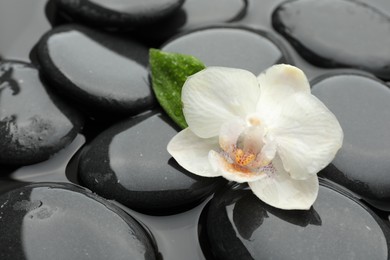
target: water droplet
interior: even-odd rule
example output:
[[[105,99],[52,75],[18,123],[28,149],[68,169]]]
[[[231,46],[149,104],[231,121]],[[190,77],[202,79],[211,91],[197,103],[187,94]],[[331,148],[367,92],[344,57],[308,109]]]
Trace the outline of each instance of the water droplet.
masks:
[[[42,202],[38,200],[32,201],[24,200],[20,200],[22,201],[18,201],[13,205],[13,209],[16,210],[20,210],[31,211],[38,208],[42,206]]]

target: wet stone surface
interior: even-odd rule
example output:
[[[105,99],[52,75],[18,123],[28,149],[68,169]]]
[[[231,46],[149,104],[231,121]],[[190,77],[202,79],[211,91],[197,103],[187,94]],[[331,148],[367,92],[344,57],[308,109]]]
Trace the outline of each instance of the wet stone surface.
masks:
[[[38,56],[44,77],[49,81],[51,87],[55,88],[62,94],[75,101],[88,112],[97,118],[126,116],[144,111],[154,105],[154,99],[149,84],[146,66],[148,61],[148,48],[134,41],[121,39],[88,28],[75,25],[68,25],[53,29],[43,36],[38,45]]]
[[[143,115],[120,123],[107,130],[94,139],[82,154],[79,163],[79,178],[83,184],[94,192],[108,199],[113,199],[133,209],[151,214],[162,215],[170,214],[188,209],[196,205],[212,193],[221,183],[223,179],[201,177],[190,173],[179,166],[166,150],[167,143],[179,131],[165,114],[150,112]]]
[[[221,27],[210,27],[193,31],[187,34],[183,34],[165,44],[162,49],[163,51],[182,53],[192,55],[198,58],[207,66],[220,66],[246,69],[257,75],[267,68],[278,63],[287,63],[292,64],[292,61],[284,48],[271,34],[256,30],[252,30],[241,27],[232,27],[225,26]]]
[[[60,100],[47,89],[40,80],[37,69],[31,65],[25,63],[9,61],[0,62],[0,164],[5,164],[22,165],[36,163],[47,159],[55,153],[62,149],[72,141],[80,130],[82,126],[82,120],[78,113]]]
[[[0,197],[0,258],[5,260],[20,259],[40,260],[45,259],[145,259],[149,260],[156,259],[156,255],[152,240],[147,233],[136,220],[112,204],[86,190],[70,184],[40,183],[16,189]]]
[[[389,226],[369,209],[355,199],[343,195],[322,181],[318,198],[310,210],[304,211],[295,210],[291,211],[277,209],[267,205],[257,198],[250,190],[237,188],[233,189],[228,189],[224,192],[219,193],[210,201],[209,206],[202,214],[200,225],[202,230],[200,236],[202,247],[208,259],[307,259],[376,259],[387,260],[390,252],[390,231]]]
[[[390,91],[389,87],[379,80],[361,75],[344,73],[342,74],[330,74],[315,80],[312,84],[313,90],[313,94],[319,98],[337,117],[344,131],[344,140],[343,145],[331,165],[324,169],[321,174],[357,193],[367,199],[389,204],[390,200],[390,180],[389,176],[390,162]]]
[[[177,12],[185,0],[131,0],[133,1],[121,0],[108,1],[102,0],[80,0],[76,1],[72,0],[56,0],[57,6],[68,16],[77,21],[81,21],[97,27],[112,28],[133,29],[142,26],[153,24]]]
[[[288,39],[289,41],[305,59],[318,66],[327,67],[351,67],[363,69],[369,71],[382,78],[390,79],[390,16],[379,9],[375,7],[370,6],[371,3],[361,3],[357,1],[335,0],[314,1],[308,0],[300,0],[298,1],[291,1],[281,4],[274,12],[272,18],[274,28]]]

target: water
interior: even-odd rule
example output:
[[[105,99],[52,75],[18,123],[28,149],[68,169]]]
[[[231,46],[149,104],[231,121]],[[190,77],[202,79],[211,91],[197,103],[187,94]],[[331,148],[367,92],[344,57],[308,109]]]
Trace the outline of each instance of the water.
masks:
[[[53,22],[62,21],[55,14],[52,3],[45,0],[1,0],[0,5],[0,59],[7,59],[27,61],[34,60],[33,47],[44,33],[51,28]],[[92,139],[97,134],[108,126],[89,120],[83,132],[67,147],[47,161],[38,164],[22,167],[16,167],[0,166],[0,194],[32,182],[66,182],[78,184],[77,171],[78,150]],[[156,240],[158,249],[164,259],[174,260],[189,259],[205,259],[199,244],[198,233],[198,219],[208,200],[194,208],[183,213],[167,216],[152,216],[139,213],[114,202],[143,223],[148,227]],[[273,31],[269,20],[270,12],[283,0],[247,0],[250,8],[238,23],[254,28]],[[293,58],[295,65],[301,68],[307,74],[308,78],[312,79],[326,71],[330,71],[310,65],[295,52],[290,45],[285,44]],[[387,7],[385,11],[390,9],[385,2],[378,0],[374,2]],[[389,218],[387,213],[376,211],[384,218]],[[286,44],[286,41],[275,33],[275,37]],[[154,43],[150,43],[150,47],[159,47]],[[198,17],[192,17],[191,21],[196,21]],[[30,206],[36,208],[35,204]],[[207,20],[207,16],[202,19]],[[202,4],[207,5],[207,2]]]

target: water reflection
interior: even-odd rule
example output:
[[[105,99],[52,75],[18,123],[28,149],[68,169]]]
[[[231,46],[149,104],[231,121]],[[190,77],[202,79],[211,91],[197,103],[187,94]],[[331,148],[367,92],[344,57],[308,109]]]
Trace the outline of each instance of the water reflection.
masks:
[[[269,213],[291,224],[303,227],[310,225],[321,226],[322,221],[320,216],[312,206],[309,210],[290,210],[288,211],[275,208],[266,204],[257,198],[251,191],[247,190],[244,196],[235,203],[233,211],[233,221],[242,238],[249,240],[255,230],[257,230],[263,223],[265,218],[269,218]]]
[[[5,65],[5,66],[0,67],[0,93],[7,87],[9,87],[12,91],[12,95],[17,95],[20,91],[20,87],[18,82],[17,82],[13,76],[13,67]]]
[[[226,215],[234,225],[240,235],[243,239],[250,240],[253,234],[263,223],[265,219],[272,215],[284,221],[297,226],[304,227],[310,225],[321,226],[322,222],[321,218],[317,211],[312,207],[308,210],[283,210],[268,205],[255,196],[251,190],[244,185],[240,185],[238,186],[233,186],[233,188],[224,193],[224,198],[223,202],[224,206],[231,209],[232,215],[231,217],[227,212]]]

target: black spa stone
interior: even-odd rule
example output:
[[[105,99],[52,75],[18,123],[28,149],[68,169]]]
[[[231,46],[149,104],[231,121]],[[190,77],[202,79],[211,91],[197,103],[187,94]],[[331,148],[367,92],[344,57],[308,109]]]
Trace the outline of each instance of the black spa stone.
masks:
[[[390,255],[390,232],[389,225],[372,211],[357,200],[341,193],[322,181],[320,186],[318,198],[312,207],[308,210],[282,210],[269,206],[256,197],[250,190],[237,188],[227,190],[218,194],[210,201],[209,206],[202,214],[200,225],[200,241],[203,249],[208,259],[240,260],[267,259],[289,260],[320,259],[388,260]]]
[[[351,67],[363,69],[369,71],[382,78],[386,79],[390,79],[390,16],[375,7],[370,6],[371,2],[364,1],[330,0],[317,1],[305,0],[299,0],[297,1],[289,1],[282,4],[276,9],[272,16],[273,25],[276,30],[286,37],[302,56],[310,62],[318,66],[331,68],[336,67]]]
[[[104,0],[56,0],[56,3],[63,12],[74,20],[83,22],[93,26],[108,28],[113,28],[132,29],[143,26],[153,24],[175,13],[183,4],[184,0],[130,0],[112,0],[108,1]]]
[[[207,178],[194,175],[180,167],[165,149],[170,139],[179,131],[165,114],[151,112],[120,123],[107,130],[94,139],[82,154],[79,161],[79,178],[82,184],[103,197],[116,200],[126,206],[141,212],[156,215],[165,215],[186,210],[196,205],[216,190],[223,180],[219,178]]]
[[[49,183],[38,183],[10,191],[0,197],[0,258],[4,260],[25,259],[33,260],[52,259],[64,260],[69,259],[137,259],[152,260],[156,258],[154,243],[147,232],[136,220],[116,206],[84,189],[71,184]]]
[[[126,116],[144,111],[154,105],[154,99],[149,85],[148,74],[146,67],[148,62],[148,48],[132,40],[126,40],[77,25],[65,25],[51,30],[42,37],[38,45],[38,56],[44,77],[48,80],[51,86],[78,104],[89,113],[98,118]]]
[[[0,165],[3,164],[23,165],[35,163],[45,160],[62,149],[73,141],[82,126],[82,120],[78,113],[60,100],[47,89],[40,80],[38,70],[30,64],[12,61],[2,61],[0,64]]]
[[[257,30],[253,30],[243,27],[237,27],[222,26],[218,27],[209,27],[193,31],[179,36],[167,43],[162,48],[163,51],[182,53],[192,55],[204,62],[206,66],[220,66],[246,69],[257,75],[272,65],[279,63],[292,63],[291,59],[283,46],[271,34]]]
[[[390,211],[390,180],[389,176],[390,162],[390,88],[382,82],[371,77],[355,74],[339,73],[341,74],[329,74],[317,79],[312,82],[313,92],[337,117],[344,131],[344,140],[343,145],[330,166],[324,169],[321,174],[355,192],[378,206],[382,204]]]

